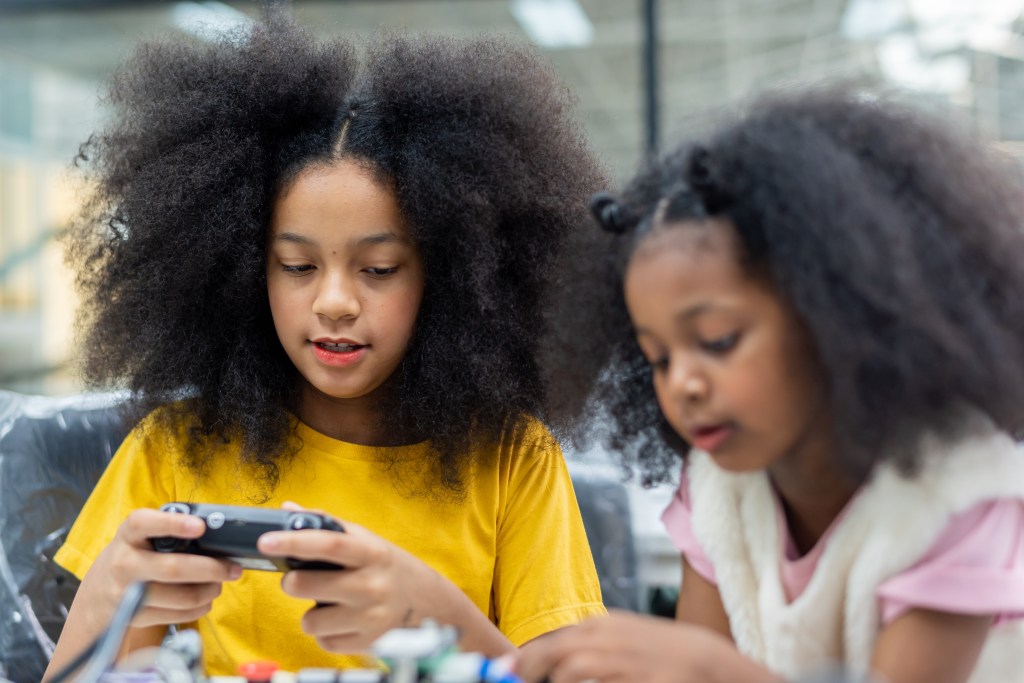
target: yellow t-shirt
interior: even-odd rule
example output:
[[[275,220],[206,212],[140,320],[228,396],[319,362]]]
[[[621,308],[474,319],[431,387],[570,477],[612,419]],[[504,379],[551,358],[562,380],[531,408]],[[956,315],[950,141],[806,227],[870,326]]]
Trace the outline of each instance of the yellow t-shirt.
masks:
[[[545,633],[603,613],[599,584],[570,479],[558,444],[538,422],[523,433],[496,446],[496,454],[482,454],[459,502],[424,494],[424,445],[398,448],[397,470],[384,470],[374,448],[334,440],[302,424],[297,428],[303,447],[282,471],[280,483],[264,506],[277,507],[287,499],[359,524],[417,556],[461,588],[516,646]],[[259,491],[238,458],[237,444],[222,446],[209,470],[199,479],[177,461],[184,446],[181,436],[149,425],[135,429],[119,449],[85,505],[55,560],[81,579],[131,510],[144,507],[154,508],[171,501],[250,505]],[[366,658],[329,654],[301,629],[300,618],[314,604],[283,594],[277,572],[245,571],[238,581],[226,582],[211,611],[195,624],[202,636],[209,675],[235,674],[238,664],[258,659],[274,660],[284,669],[366,666]]]

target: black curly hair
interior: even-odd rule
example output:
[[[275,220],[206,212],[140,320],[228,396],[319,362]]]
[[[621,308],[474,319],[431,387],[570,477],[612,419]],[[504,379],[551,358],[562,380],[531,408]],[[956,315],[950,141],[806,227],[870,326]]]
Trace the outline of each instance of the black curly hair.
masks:
[[[751,273],[767,274],[807,327],[821,360],[834,412],[844,470],[858,482],[884,457],[909,474],[919,464],[915,442],[924,428],[955,436],[963,406],[972,405],[1014,435],[1024,426],[1024,204],[1019,167],[965,133],[885,89],[845,84],[764,95],[702,139],[688,142],[648,164],[618,197],[597,196],[591,207],[606,231],[595,230],[564,268],[567,294],[554,319],[556,324],[547,362],[552,380],[548,417],[557,434],[583,447],[595,433],[630,466],[637,462],[646,483],[670,480],[690,447],[668,426],[656,403],[650,371],[635,341],[622,293],[623,277],[635,247],[650,231],[699,225],[706,216],[724,217],[735,227],[743,248],[742,260]]]
[[[195,424],[187,463],[200,472],[208,460],[208,439],[240,440],[245,461],[256,466],[269,491],[277,484],[281,464],[297,449],[293,418],[299,402],[298,374],[280,346],[270,315],[265,278],[266,241],[275,197],[306,167],[343,158],[357,159],[391,186],[426,266],[425,293],[411,344],[396,376],[400,392],[380,410],[381,428],[410,442],[428,437],[436,456],[438,481],[457,493],[474,447],[524,426],[527,417],[540,415],[544,395],[536,340],[544,331],[543,305],[552,261],[570,233],[586,226],[586,198],[607,181],[572,117],[572,98],[531,48],[503,38],[462,39],[389,33],[370,43],[363,64],[355,47],[339,39],[320,40],[277,9],[253,27],[209,45],[170,39],[143,43],[113,80],[109,96],[115,116],[108,127],[84,144],[79,159],[94,171],[98,188],[69,238],[69,253],[85,298],[81,316],[84,376],[91,386],[125,385],[132,391],[135,417],[154,411],[170,424],[187,417]]]

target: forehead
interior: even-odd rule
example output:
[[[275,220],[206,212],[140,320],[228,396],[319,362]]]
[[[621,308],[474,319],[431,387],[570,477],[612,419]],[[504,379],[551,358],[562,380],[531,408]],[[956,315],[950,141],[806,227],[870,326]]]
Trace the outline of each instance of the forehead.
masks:
[[[634,274],[656,267],[681,270],[680,275],[692,275],[694,280],[714,280],[721,283],[750,279],[741,264],[739,239],[730,223],[724,219],[711,218],[698,220],[676,222],[657,226],[639,243],[630,259],[627,270],[627,280]]]
[[[393,190],[370,170],[352,159],[315,165],[303,170],[282,190],[274,205],[270,227],[272,236],[287,233],[311,234],[314,239],[356,237],[364,233],[391,233],[404,239],[408,237],[408,231]]]
[[[627,302],[634,317],[661,313],[675,315],[695,306],[713,309],[720,307],[733,308],[760,305],[775,299],[772,290],[764,279],[752,275],[742,264],[739,239],[729,222],[720,218],[673,223],[656,228],[643,239],[630,259],[625,278],[625,291]]]

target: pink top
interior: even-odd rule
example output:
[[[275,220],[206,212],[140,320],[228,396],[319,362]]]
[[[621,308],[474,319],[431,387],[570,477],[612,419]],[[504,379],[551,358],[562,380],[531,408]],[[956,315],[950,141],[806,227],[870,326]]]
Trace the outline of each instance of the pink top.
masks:
[[[976,615],[993,614],[998,622],[1024,617],[1024,500],[1001,499],[979,503],[952,518],[946,528],[916,564],[881,584],[877,590],[882,623],[886,625],[911,608],[923,608],[952,613]],[[695,571],[711,583],[716,583],[714,568],[693,534],[688,480],[684,468],[679,487],[662,516],[670,537]],[[774,497],[777,522],[785,544],[780,574],[787,600],[792,602],[803,592],[812,577],[824,548],[844,514],[844,510],[808,553],[800,557],[787,527],[780,502]]]

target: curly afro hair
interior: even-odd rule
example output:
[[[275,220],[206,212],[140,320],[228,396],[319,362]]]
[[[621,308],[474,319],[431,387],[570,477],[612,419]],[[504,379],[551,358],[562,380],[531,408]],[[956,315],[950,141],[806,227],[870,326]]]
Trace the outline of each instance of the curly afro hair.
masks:
[[[1008,432],[1017,434],[1024,423],[1024,208],[1019,167],[953,127],[907,103],[897,93],[866,90],[848,85],[765,95],[701,140],[690,141],[646,165],[618,199],[606,197],[592,205],[606,232],[594,231],[566,268],[567,296],[560,306],[547,359],[553,377],[548,416],[557,434],[584,446],[595,433],[630,466],[637,463],[646,484],[672,479],[690,446],[669,428],[656,402],[650,373],[635,340],[621,289],[632,252],[650,231],[700,225],[707,216],[727,217],[741,239],[744,264],[752,274],[767,274],[807,327],[823,366],[843,453],[837,454],[847,475],[858,482],[882,459],[892,460],[904,473],[913,473],[920,456],[915,444],[923,429],[954,437],[963,426],[963,408],[972,405]]]
[[[80,157],[95,173],[98,188],[70,237],[69,251],[83,293],[84,376],[91,386],[128,386],[136,418],[164,405],[157,415],[171,424],[189,418],[193,443],[186,462],[200,472],[207,461],[209,439],[240,440],[245,461],[257,467],[269,491],[277,484],[281,464],[297,449],[293,418],[299,402],[299,375],[281,348],[270,316],[265,277],[267,231],[274,200],[304,168],[349,157],[370,168],[392,188],[426,266],[425,292],[412,342],[397,373],[401,392],[380,411],[381,428],[411,440],[430,438],[441,484],[457,493],[475,445],[496,440],[541,414],[544,396],[537,341],[546,326],[543,311],[552,263],[569,234],[586,225],[586,198],[607,181],[572,117],[572,98],[531,48],[498,37],[461,40],[436,36],[383,35],[368,47],[362,64],[355,48],[339,39],[321,41],[277,10],[255,27],[209,45],[163,40],[142,44],[113,81],[109,96],[115,115],[110,126],[84,144]]]

